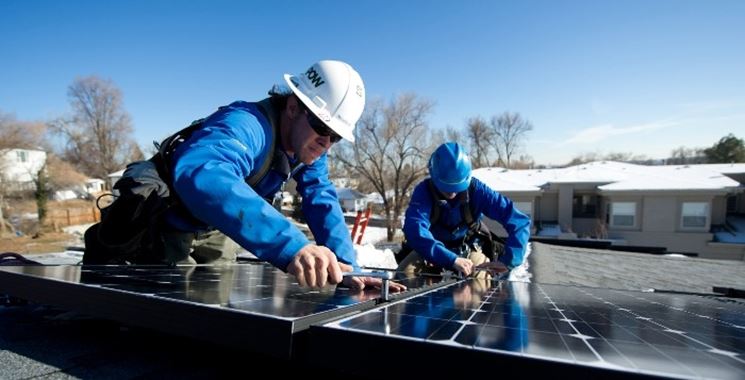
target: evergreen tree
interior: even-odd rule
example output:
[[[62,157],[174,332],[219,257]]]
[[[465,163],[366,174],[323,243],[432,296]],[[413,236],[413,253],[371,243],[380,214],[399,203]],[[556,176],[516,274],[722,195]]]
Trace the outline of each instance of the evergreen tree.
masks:
[[[43,226],[47,213],[47,203],[49,195],[48,183],[48,179],[46,173],[46,165],[39,170],[35,179],[35,184],[36,188],[34,193],[36,201],[38,218],[39,224],[39,230]]]
[[[742,139],[736,137],[731,133],[722,138],[715,144],[711,147],[704,150],[705,155],[708,163],[732,163],[745,162],[745,144]]]

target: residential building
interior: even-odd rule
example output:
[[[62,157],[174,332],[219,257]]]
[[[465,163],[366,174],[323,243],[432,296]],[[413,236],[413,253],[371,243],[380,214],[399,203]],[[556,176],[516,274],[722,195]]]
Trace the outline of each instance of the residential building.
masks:
[[[368,201],[365,195],[353,189],[347,188],[337,188],[336,190],[338,199],[341,205],[342,209],[346,212],[355,212],[364,210],[367,206]]]
[[[41,150],[23,149],[7,149],[0,152],[0,183],[3,183],[6,191],[15,191],[34,190],[35,186],[34,182],[37,177],[38,173],[43,167],[46,161],[46,152]]]
[[[85,191],[90,194],[98,194],[105,191],[105,186],[106,182],[104,180],[95,178],[90,178],[85,181],[84,187],[85,185]]]
[[[515,201],[517,207],[532,217],[535,235],[560,239],[577,239],[586,238],[611,240],[614,245],[665,247],[667,251],[694,254],[706,258],[744,260],[745,256],[745,199],[743,195],[745,180],[745,164],[718,164],[650,166],[604,161],[556,169],[511,170],[500,168],[483,168],[474,171],[474,175],[491,187]],[[489,226],[499,232],[504,233],[499,225],[490,220]]]

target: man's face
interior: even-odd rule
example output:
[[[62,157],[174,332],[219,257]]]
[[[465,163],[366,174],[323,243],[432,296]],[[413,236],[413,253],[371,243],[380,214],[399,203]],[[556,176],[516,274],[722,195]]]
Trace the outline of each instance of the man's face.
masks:
[[[330,148],[337,139],[333,134],[324,136],[318,133],[311,125],[311,123],[322,123],[310,111],[306,109],[298,99],[293,97],[297,106],[295,114],[297,116],[292,119],[291,134],[291,141],[292,149],[295,153],[297,159],[307,165],[311,164]],[[321,130],[322,133],[330,133],[326,130]]]
[[[458,194],[459,193],[451,192],[441,192],[444,198],[448,200],[454,199]]]

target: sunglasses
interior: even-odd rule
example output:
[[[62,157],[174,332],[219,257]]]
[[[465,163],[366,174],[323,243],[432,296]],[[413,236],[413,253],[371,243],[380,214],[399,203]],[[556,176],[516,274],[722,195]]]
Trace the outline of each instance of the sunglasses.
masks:
[[[323,137],[330,136],[330,142],[335,143],[341,140],[343,138],[335,132],[330,128],[321,120],[304,104],[300,102],[305,112],[308,123],[314,131],[318,135]]]

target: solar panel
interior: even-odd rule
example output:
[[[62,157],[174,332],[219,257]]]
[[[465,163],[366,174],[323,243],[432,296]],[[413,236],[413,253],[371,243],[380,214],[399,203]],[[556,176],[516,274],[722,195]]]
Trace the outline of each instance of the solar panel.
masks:
[[[317,290],[298,287],[293,278],[266,264],[255,263],[229,266],[152,267],[132,266],[44,266],[0,267],[0,292],[93,315],[287,358],[295,357],[298,350],[313,363],[353,371],[391,376],[389,365],[371,365],[371,354],[404,362],[396,366],[398,375],[412,376],[487,373],[524,375],[531,372],[547,372],[563,376],[643,377],[654,376],[686,378],[745,378],[745,307],[742,303],[724,302],[719,299],[678,294],[660,294],[548,284],[445,279],[438,276],[399,278],[411,291],[392,295],[390,303],[380,303],[380,290],[353,291],[342,287]],[[342,347],[362,347],[362,351]]]
[[[292,341],[296,333],[306,330],[312,324],[374,307],[380,296],[380,290],[355,291],[342,287],[329,287],[319,290],[300,287],[292,277],[267,264],[254,263],[223,266],[187,266],[174,268],[151,266],[44,266],[0,267],[0,292],[42,303],[56,305],[95,316],[113,319],[127,323],[236,346],[281,357],[292,356]],[[411,278],[400,281],[410,286],[427,288],[425,282],[437,283],[440,279]]]
[[[311,328],[311,354],[326,352],[334,347],[362,347],[385,358],[406,361],[406,366],[396,366],[396,376],[439,376],[472,374],[523,375],[531,373],[550,373],[557,376],[654,377],[745,379],[745,306],[705,297],[648,293],[569,286],[500,281],[495,283],[476,280],[465,280],[415,297],[391,303],[377,309]],[[318,355],[315,361],[332,360],[328,365],[371,374],[391,375],[391,367],[387,365],[370,365],[370,357],[351,350],[336,350],[333,357]]]

